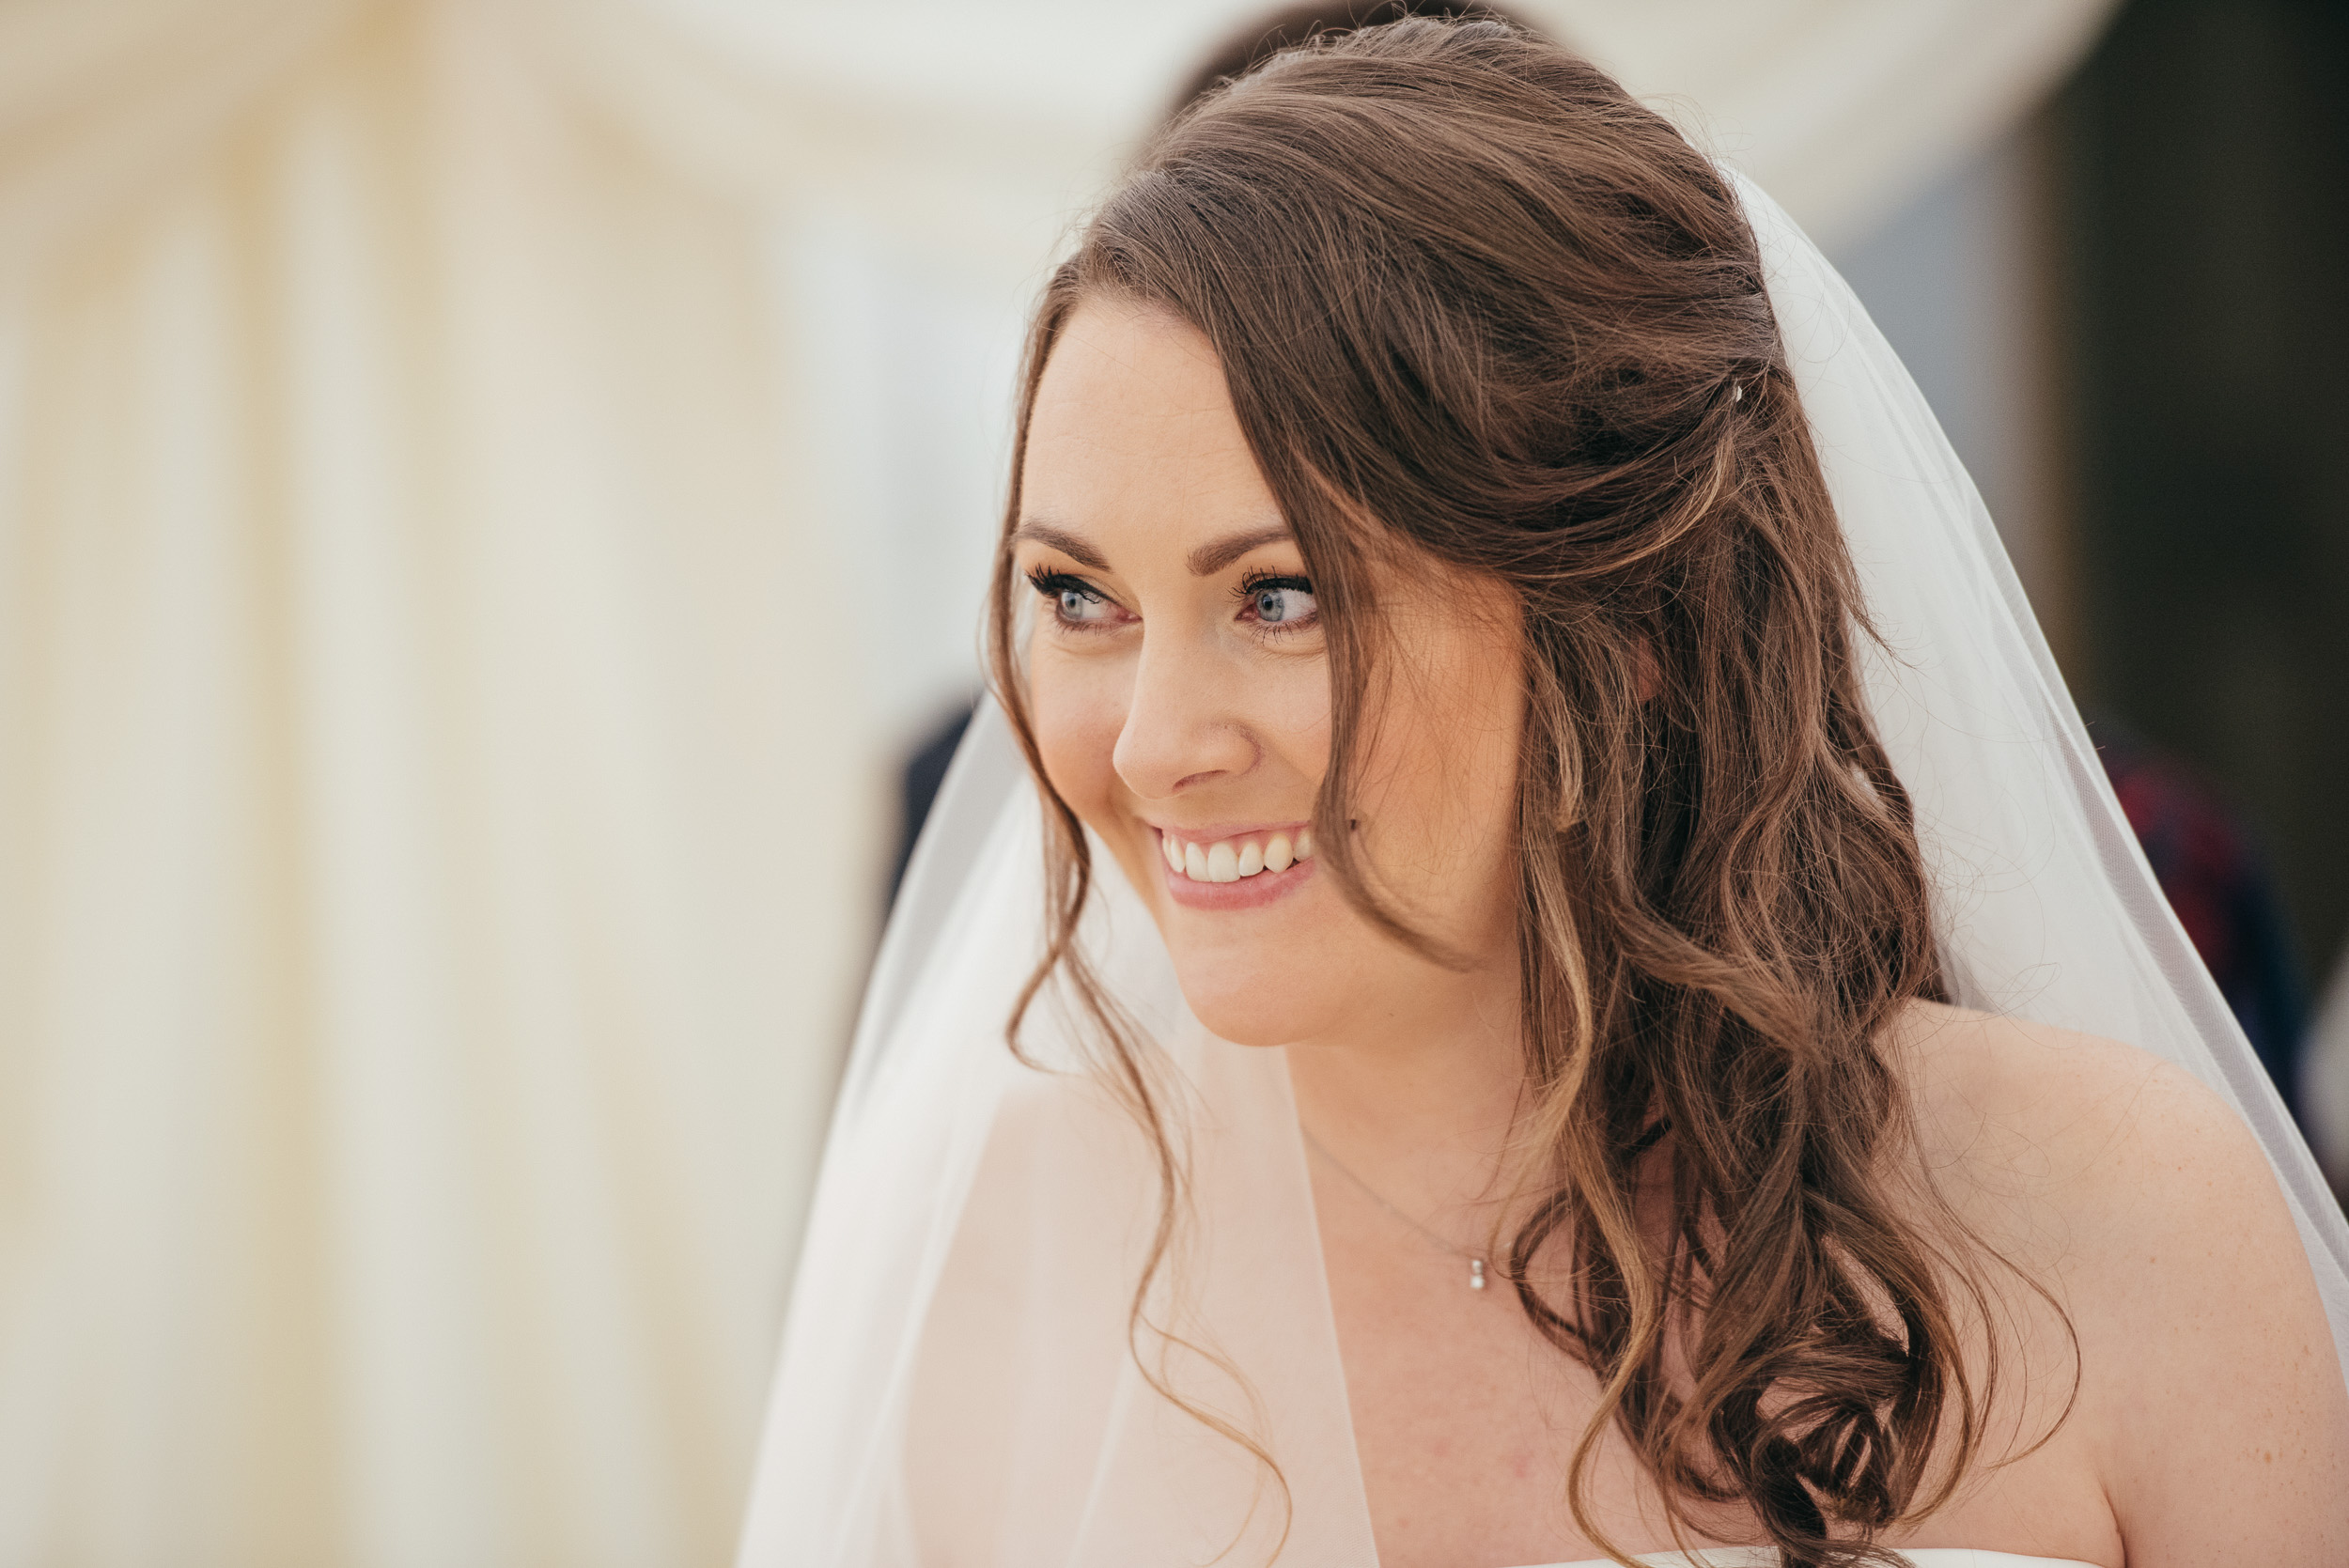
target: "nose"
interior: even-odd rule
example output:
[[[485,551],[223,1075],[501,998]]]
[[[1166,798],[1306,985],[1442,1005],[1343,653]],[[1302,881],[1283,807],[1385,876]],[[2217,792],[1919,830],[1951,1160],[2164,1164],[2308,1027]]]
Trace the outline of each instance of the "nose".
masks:
[[[1214,781],[1236,778],[1251,770],[1259,760],[1260,748],[1240,709],[1238,672],[1213,649],[1179,637],[1171,641],[1145,638],[1133,681],[1128,709],[1112,757],[1122,782],[1141,799],[1164,800]]]

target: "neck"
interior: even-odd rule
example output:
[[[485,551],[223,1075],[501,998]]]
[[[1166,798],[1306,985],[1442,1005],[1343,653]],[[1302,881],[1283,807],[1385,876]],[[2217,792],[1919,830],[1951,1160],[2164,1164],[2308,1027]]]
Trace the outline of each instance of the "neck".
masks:
[[[1380,1025],[1287,1048],[1287,1060],[1301,1123],[1316,1142],[1382,1198],[1414,1214],[1462,1221],[1459,1210],[1486,1203],[1506,1189],[1500,1165],[1520,1104],[1522,1071],[1516,974],[1511,972],[1458,975],[1409,1020],[1381,1020]]]

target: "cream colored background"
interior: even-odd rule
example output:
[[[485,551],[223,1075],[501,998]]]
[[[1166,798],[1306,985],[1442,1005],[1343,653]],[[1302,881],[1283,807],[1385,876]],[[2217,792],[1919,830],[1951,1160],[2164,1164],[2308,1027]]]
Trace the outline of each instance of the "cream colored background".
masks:
[[[809,1171],[876,910],[896,747],[967,685],[1019,316],[1056,241],[1198,52],[1254,8],[1039,0],[878,8],[737,0],[0,0],[0,1565],[710,1564],[728,1555]],[[2023,114],[2085,47],[2109,0],[1663,0],[1526,5],[1748,166],[1829,241],[1856,235]]]

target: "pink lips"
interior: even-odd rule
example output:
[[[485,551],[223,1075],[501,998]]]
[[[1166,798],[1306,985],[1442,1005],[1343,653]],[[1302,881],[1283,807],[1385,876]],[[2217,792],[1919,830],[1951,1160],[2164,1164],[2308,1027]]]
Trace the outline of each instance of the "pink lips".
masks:
[[[1316,863],[1314,860],[1298,861],[1283,872],[1264,872],[1232,883],[1197,882],[1168,868],[1160,859],[1158,864],[1173,900],[1185,907],[1210,910],[1237,910],[1260,908],[1281,898],[1302,885],[1312,874]]]
[[[1282,871],[1263,870],[1232,882],[1198,881],[1167,866],[1160,843],[1152,844],[1152,858],[1158,864],[1172,901],[1184,907],[1202,910],[1235,911],[1261,908],[1281,899],[1303,885],[1312,875],[1316,862],[1310,858],[1298,859]],[[1283,830],[1217,829],[1213,836],[1222,839]],[[1187,841],[1192,833],[1201,831],[1192,829],[1178,835]]]

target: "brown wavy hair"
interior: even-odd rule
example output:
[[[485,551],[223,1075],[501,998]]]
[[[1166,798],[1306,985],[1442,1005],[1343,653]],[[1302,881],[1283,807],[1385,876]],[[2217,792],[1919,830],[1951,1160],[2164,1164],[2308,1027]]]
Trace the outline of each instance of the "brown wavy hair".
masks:
[[[1207,95],[1162,132],[1095,217],[1044,294],[1028,349],[1019,442],[1043,366],[1078,303],[1109,295],[1166,310],[1202,332],[1219,356],[1240,426],[1306,559],[1326,626],[1332,684],[1331,753],[1315,818],[1343,825],[1376,709],[1379,565],[1421,554],[1508,586],[1521,612],[1527,711],[1517,795],[1525,1142],[1541,1174],[1505,1270],[1534,1326],[1597,1375],[1602,1397],[1564,1479],[1576,1523],[1603,1546],[1585,1508],[1589,1466],[1610,1421],[1642,1457],[1679,1533],[1698,1502],[1743,1504],[1791,1565],[1882,1560],[1881,1534],[1940,1505],[1980,1450],[1999,1358],[1968,1358],[1960,1324],[1986,1322],[1988,1299],[1964,1252],[1898,1203],[1891,1172],[1911,1134],[1906,1091],[1877,1041],[1906,1002],[1942,997],[1924,874],[1906,796],[1871,726],[1855,665],[1855,639],[1871,634],[1736,195],[1712,163],[1594,66],[1501,22],[1414,20],[1310,41]],[[1055,976],[1092,1014],[1109,1073],[1155,1136],[1164,1180],[1156,1267],[1181,1212],[1182,1161],[1170,1151],[1147,1046],[1086,970],[1074,939],[1094,870],[1079,818],[1046,780],[1021,689],[1009,535],[1019,509],[1017,459],[989,639],[994,679],[1048,800],[1049,948],[1011,1026]],[[1437,952],[1376,898],[1349,833],[1318,833],[1322,862],[1363,914],[1400,942]]]

